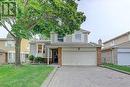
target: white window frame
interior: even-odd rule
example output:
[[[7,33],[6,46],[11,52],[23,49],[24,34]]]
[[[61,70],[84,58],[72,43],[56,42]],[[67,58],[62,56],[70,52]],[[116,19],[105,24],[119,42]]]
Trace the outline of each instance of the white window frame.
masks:
[[[37,53],[39,54],[43,53],[43,45],[44,44],[37,44]],[[40,45],[42,46],[42,50],[41,48],[42,51],[40,53],[38,52],[39,48],[38,47]]]
[[[75,34],[75,41],[78,42],[76,41],[81,42],[82,40],[82,35],[80,33],[76,33],[78,34]]]

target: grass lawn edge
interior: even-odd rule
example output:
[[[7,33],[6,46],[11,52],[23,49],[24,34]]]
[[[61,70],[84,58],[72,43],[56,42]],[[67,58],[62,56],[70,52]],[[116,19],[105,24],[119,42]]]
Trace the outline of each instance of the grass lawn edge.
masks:
[[[109,69],[120,72],[126,74],[130,75],[130,72],[129,72],[115,68],[105,65],[100,65],[100,67],[101,67]]]
[[[54,67],[53,71],[49,74],[45,81],[44,80],[40,87],[48,87],[54,76],[58,68],[59,67]]]

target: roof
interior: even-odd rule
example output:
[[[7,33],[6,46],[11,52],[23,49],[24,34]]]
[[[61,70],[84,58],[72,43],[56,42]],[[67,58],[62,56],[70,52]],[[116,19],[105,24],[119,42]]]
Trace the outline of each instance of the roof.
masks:
[[[118,45],[110,46],[106,48],[101,49],[103,50],[111,49],[118,48],[130,48],[130,41],[128,41],[123,43],[122,43]]]
[[[90,34],[90,31],[82,29],[79,30],[83,32],[83,33],[87,33]]]
[[[111,46],[110,47],[104,48],[102,48],[102,52],[103,51],[110,49],[113,49],[117,47]]]
[[[84,33],[90,34],[91,32],[87,30],[81,29],[80,30],[76,30],[76,31],[80,31]],[[56,32],[52,32],[50,33],[54,33]]]
[[[9,32],[6,37],[6,38],[13,39],[13,37]]]
[[[29,42],[30,44],[41,43],[50,43],[50,40],[33,40]]]
[[[130,34],[130,31],[127,32],[116,37],[104,42],[103,44],[107,43],[118,38],[122,37],[122,36]]]
[[[4,38],[0,38],[0,41],[6,41],[8,39]]]
[[[8,33],[6,38],[0,38],[0,41],[15,41],[13,37]]]
[[[14,41],[14,39],[2,38],[0,38],[0,41]]]
[[[53,43],[47,46],[50,47],[100,47],[102,46],[94,43],[85,43],[73,42],[67,43],[69,42],[62,42],[58,43]]]

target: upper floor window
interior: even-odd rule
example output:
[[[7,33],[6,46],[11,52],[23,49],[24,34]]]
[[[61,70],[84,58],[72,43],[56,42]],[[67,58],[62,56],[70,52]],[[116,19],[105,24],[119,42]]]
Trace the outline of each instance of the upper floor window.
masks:
[[[15,46],[15,42],[13,41],[8,41],[5,43],[5,47],[11,48]]]
[[[75,39],[79,41],[81,41],[81,34],[75,34]]]
[[[65,37],[62,35],[58,35],[58,40],[59,42],[63,42],[65,40],[63,38]]]

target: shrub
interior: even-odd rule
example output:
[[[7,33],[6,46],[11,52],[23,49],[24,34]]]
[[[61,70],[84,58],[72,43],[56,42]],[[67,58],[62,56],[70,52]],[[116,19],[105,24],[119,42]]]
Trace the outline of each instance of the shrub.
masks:
[[[44,62],[44,58],[40,57],[39,58],[39,62],[43,63]]]
[[[39,62],[39,57],[35,57],[34,61],[37,63]]]
[[[32,55],[31,56],[30,54],[29,59],[31,62],[40,63],[46,63],[46,58],[38,57],[36,57]]]
[[[29,58],[30,61],[32,61],[36,58],[32,55],[30,55]]]

